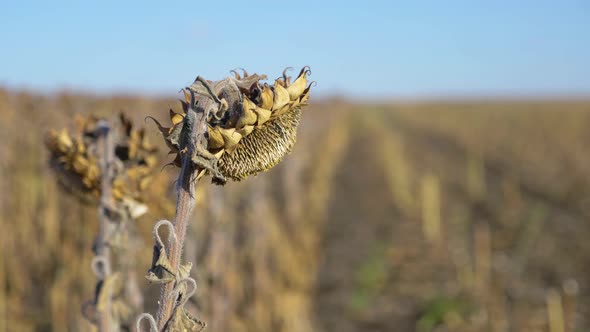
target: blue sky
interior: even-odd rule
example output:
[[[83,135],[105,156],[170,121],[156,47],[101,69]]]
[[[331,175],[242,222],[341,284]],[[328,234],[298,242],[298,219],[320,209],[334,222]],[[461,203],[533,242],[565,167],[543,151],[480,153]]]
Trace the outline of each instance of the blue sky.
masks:
[[[199,75],[217,80],[238,66],[276,78],[285,66],[311,65],[318,93],[325,96],[337,94],[354,98],[371,98],[473,96],[590,95],[590,1],[325,1],[192,1],[188,2],[144,1],[11,1],[0,5],[0,85],[51,91],[70,89],[102,93],[131,92],[166,95],[175,93]]]

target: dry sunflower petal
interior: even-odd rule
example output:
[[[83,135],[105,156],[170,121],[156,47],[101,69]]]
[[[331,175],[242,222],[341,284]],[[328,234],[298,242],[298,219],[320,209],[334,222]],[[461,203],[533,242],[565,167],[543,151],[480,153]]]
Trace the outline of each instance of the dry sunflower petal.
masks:
[[[293,83],[293,84],[287,87],[287,91],[289,92],[289,96],[291,100],[295,100],[301,96],[306,88],[307,88],[307,79],[306,77],[309,73],[309,69],[306,65],[301,71],[298,77]]]
[[[245,95],[243,102],[243,113],[239,118],[236,125],[237,128],[240,129],[247,125],[254,125],[257,121],[257,114],[255,113],[256,105]]]
[[[268,84],[264,84],[264,86],[261,92],[260,101],[260,108],[267,110],[271,109],[273,104],[274,94],[273,92]]]
[[[285,87],[277,80],[275,83],[274,88],[274,101],[273,105],[272,110],[275,111],[282,109],[290,100],[289,93]]]

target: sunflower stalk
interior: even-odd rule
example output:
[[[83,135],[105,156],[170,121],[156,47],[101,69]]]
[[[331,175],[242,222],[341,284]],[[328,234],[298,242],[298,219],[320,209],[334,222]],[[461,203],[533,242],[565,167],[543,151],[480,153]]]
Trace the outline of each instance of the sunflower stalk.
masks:
[[[112,181],[114,178],[114,157],[113,134],[109,125],[106,121],[100,121],[97,126],[98,146],[101,150],[102,160],[102,170],[101,193],[99,208],[99,233],[95,243],[94,248],[96,255],[94,262],[99,263],[98,257],[102,266],[102,273],[99,273],[97,268],[93,269],[99,278],[98,284],[102,284],[111,274],[111,253],[108,244],[108,236],[114,232],[114,223],[109,220],[113,204],[112,199]],[[109,287],[103,287],[102,292],[104,292],[105,300],[102,306],[98,311],[97,327],[99,332],[119,331],[118,325],[114,320],[112,316],[112,289]]]
[[[184,120],[180,141],[180,147],[183,152],[181,156],[181,166],[176,188],[177,196],[176,214],[173,225],[177,241],[170,240],[168,247],[170,251],[169,255],[169,259],[173,274],[178,275],[182,256],[183,247],[188,225],[195,205],[195,183],[199,174],[202,170],[193,163],[191,156],[197,153],[198,146],[205,140],[205,134],[207,131],[207,119],[210,111],[214,105],[214,100],[210,98],[200,98],[196,103],[194,93],[191,91],[191,102]],[[170,320],[177,299],[172,296],[176,283],[174,282],[163,283],[159,304],[160,304],[157,315],[158,329],[163,330],[166,324]]]
[[[95,132],[96,138],[96,154],[100,162],[101,175],[100,188],[100,198],[98,203],[99,231],[93,245],[95,256],[92,262],[92,267],[97,279],[96,292],[95,297],[90,303],[94,310],[94,315],[86,315],[90,320],[95,322],[99,332],[106,331],[119,331],[126,330],[131,323],[131,319],[141,306],[143,301],[133,269],[134,262],[132,253],[134,244],[129,231],[130,223],[133,218],[128,208],[117,202],[113,198],[114,182],[121,170],[117,165],[115,154],[115,133],[108,121],[102,120],[97,123]]]
[[[50,130],[47,134],[45,143],[51,155],[49,161],[63,188],[75,195],[84,203],[98,206],[99,230],[94,240],[92,249],[95,255],[91,265],[97,281],[93,298],[85,302],[82,307],[82,314],[101,331],[125,331],[130,330],[133,318],[140,310],[143,304],[143,298],[138,286],[135,270],[135,252],[139,245],[133,230],[134,225],[133,221],[147,210],[140,195],[149,185],[153,168],[157,161],[155,155],[157,149],[148,142],[143,128],[134,129],[130,119],[122,113],[119,116],[119,123],[91,116],[76,118],[76,130],[71,134],[65,129],[60,131]]]

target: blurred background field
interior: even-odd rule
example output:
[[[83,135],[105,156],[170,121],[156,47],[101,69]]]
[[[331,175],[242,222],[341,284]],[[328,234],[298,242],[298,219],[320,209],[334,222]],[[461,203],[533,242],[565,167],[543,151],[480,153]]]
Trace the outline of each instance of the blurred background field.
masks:
[[[199,285],[189,309],[209,324],[206,331],[307,332],[489,332],[590,332],[590,66],[590,2],[574,0],[554,1],[368,1],[360,2],[303,0],[269,5],[258,1],[186,2],[115,1],[85,2],[32,0],[5,2],[0,10],[0,331],[93,331],[93,327],[81,316],[81,304],[93,296],[96,281],[90,267],[92,243],[98,227],[96,206],[82,204],[58,185],[42,140],[49,129],[74,128],[75,114],[115,117],[122,110],[138,125],[145,125],[150,142],[159,147],[159,166],[172,161],[155,125],[143,121],[149,115],[165,121],[169,108],[180,111],[175,92],[191,83],[196,75],[218,81],[240,66],[274,80],[286,66],[312,68],[311,104],[304,110],[294,152],[273,170],[242,182],[215,188],[206,178],[198,184],[196,215],[189,229],[185,259],[195,263],[191,273]],[[135,229],[142,241],[135,261],[147,312],[155,313],[159,288],[142,279],[151,262],[153,224],[174,216],[174,169],[168,167],[159,172],[144,197],[150,210],[137,221]]]
[[[305,111],[295,151],[275,169],[243,182],[216,187],[203,180],[199,185],[198,205],[190,232],[186,258],[197,263],[193,273],[200,287],[190,304],[215,331],[585,331],[590,329],[590,234],[588,128],[590,121],[590,101],[500,101],[355,103],[326,98],[312,103]],[[0,89],[1,191],[0,232],[0,331],[86,331],[92,327],[80,316],[80,304],[92,296],[94,277],[90,271],[91,245],[97,227],[96,209],[82,204],[59,188],[46,162],[48,156],[42,143],[45,130],[71,126],[74,112],[108,115],[123,109],[140,124],[147,113],[164,118],[169,107],[177,108],[175,100],[127,96],[107,97],[66,93],[47,95]],[[142,254],[151,252],[150,232],[155,220],[173,217],[173,169],[164,169],[148,192],[149,213],[138,220],[137,227],[143,241]],[[157,288],[139,280],[147,297],[146,309],[153,312]],[[150,265],[150,254],[138,256],[140,277]],[[151,140],[159,143],[157,128],[148,126]],[[163,165],[167,161],[164,146],[160,144]]]

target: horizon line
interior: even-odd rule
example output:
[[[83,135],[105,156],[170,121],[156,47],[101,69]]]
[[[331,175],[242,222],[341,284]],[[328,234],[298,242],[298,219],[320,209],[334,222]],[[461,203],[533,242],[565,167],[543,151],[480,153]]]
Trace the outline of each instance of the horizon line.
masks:
[[[560,92],[532,91],[524,93],[523,92],[497,91],[487,93],[483,92],[459,92],[415,93],[398,93],[367,95],[355,95],[341,91],[330,91],[328,92],[319,92],[314,98],[322,102],[339,100],[354,103],[361,102],[377,104],[382,103],[415,102],[447,102],[462,101],[466,102],[487,101],[590,101],[590,91]],[[0,90],[5,90],[11,93],[28,93],[46,96],[73,95],[103,98],[114,97],[136,97],[160,99],[173,99],[180,93],[181,89],[174,93],[165,93],[161,91],[155,91],[136,89],[115,89],[111,90],[67,87],[58,87],[54,89],[42,89],[25,86],[17,86],[0,83]]]

